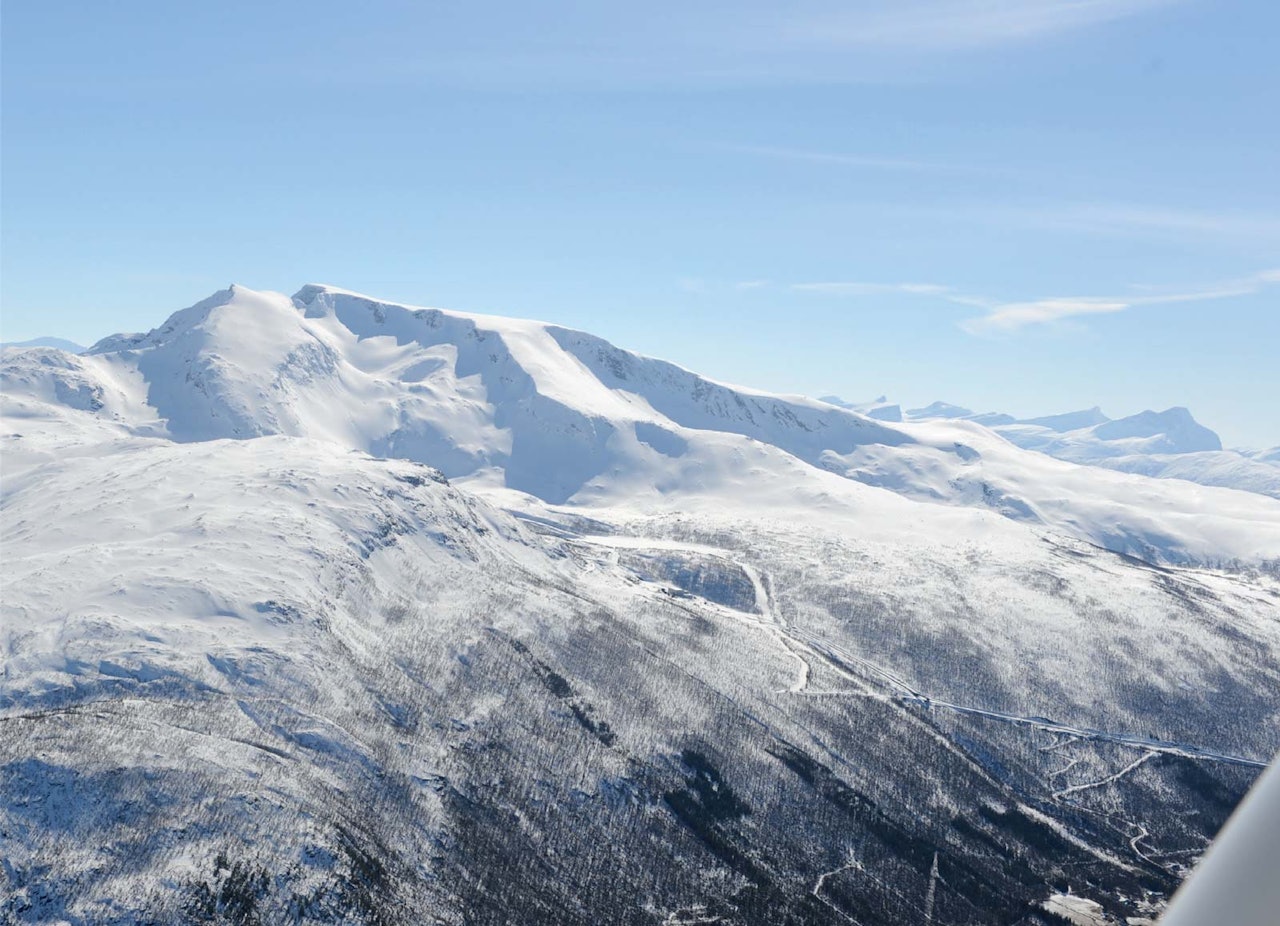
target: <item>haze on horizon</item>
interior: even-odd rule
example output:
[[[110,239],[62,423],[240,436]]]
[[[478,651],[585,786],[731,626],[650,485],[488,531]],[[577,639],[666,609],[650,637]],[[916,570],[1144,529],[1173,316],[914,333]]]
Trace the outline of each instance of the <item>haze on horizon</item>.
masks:
[[[7,4],[3,32],[3,341],[54,335],[87,343],[119,330],[144,330],[231,281],[287,292],[319,280],[399,301],[555,321],[722,379],[768,389],[865,400],[884,393],[910,407],[938,399],[1027,417],[1099,405],[1113,417],[1184,404],[1231,445],[1280,445],[1274,354],[1280,342],[1280,192],[1275,181],[1280,129],[1270,118],[1280,74],[1271,46],[1280,12],[1259,0],[1212,4],[1204,0],[808,2],[780,11],[770,4],[653,4],[633,10],[506,4],[227,4],[203,8],[147,3]]]

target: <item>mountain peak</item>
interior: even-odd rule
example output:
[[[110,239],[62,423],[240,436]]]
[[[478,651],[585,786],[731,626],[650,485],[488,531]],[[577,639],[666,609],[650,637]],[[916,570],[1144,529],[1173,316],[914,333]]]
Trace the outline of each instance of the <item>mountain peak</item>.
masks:
[[[215,292],[186,308],[173,313],[163,324],[146,332],[117,333],[103,338],[87,349],[87,354],[102,354],[154,346],[178,333],[198,326],[205,322],[216,309],[242,299],[248,294],[257,294],[241,285],[233,283],[226,288]]]
[[[1176,406],[1160,412],[1147,410],[1135,415],[1097,425],[1093,429],[1094,435],[1103,440],[1126,440],[1141,439],[1147,442],[1146,452],[1185,453],[1222,450],[1222,444],[1217,434],[1197,422],[1186,407]]]
[[[966,418],[971,416],[975,413],[970,409],[939,400],[925,407],[906,410],[909,417],[916,418]]]

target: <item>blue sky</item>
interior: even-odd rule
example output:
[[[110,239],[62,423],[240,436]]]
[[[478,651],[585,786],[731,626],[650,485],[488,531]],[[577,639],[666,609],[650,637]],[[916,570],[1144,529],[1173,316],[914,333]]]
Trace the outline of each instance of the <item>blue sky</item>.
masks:
[[[3,339],[56,335],[87,342],[114,331],[144,329],[230,282],[291,292],[306,282],[328,282],[395,300],[555,320],[730,381],[776,390],[924,404],[934,399],[1031,416],[1099,404],[1112,416],[1185,404],[1233,445],[1280,445],[1280,120],[1274,115],[1280,92],[1280,5],[1261,0],[821,0],[621,4],[466,2],[154,3],[9,0],[3,15]]]

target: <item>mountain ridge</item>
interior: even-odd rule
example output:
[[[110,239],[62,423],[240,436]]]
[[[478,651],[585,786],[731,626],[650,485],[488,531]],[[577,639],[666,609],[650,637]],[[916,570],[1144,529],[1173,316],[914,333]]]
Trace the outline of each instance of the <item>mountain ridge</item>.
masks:
[[[178,441],[282,434],[323,439],[380,456],[404,457],[437,466],[450,478],[559,505],[648,505],[663,509],[718,504],[748,482],[786,518],[817,503],[837,517],[897,504],[858,486],[888,491],[902,498],[1036,523],[1134,555],[1176,562],[1280,559],[1280,506],[1257,507],[1227,494],[1208,501],[1168,483],[1129,483],[1104,471],[1045,464],[1041,455],[1021,455],[990,431],[957,419],[943,423],[882,421],[812,398],[772,394],[723,384],[662,360],[630,353],[586,332],[524,320],[401,305],[311,283],[292,298],[234,286],[183,310],[148,333],[104,338],[43,394],[87,389],[103,406],[100,414],[152,434],[158,427]],[[7,369],[10,381],[39,379],[39,364],[14,360]],[[1157,496],[1161,502],[1136,510],[1132,499]]]
[[[982,424],[1015,445],[1070,462],[1163,479],[1179,479],[1213,487],[1231,488],[1280,499],[1280,469],[1275,452],[1224,449],[1217,434],[1197,421],[1188,409],[1176,405],[1162,411],[1146,410],[1113,421],[1098,407],[1060,414],[1020,419],[1000,412],[977,413],[942,401],[910,412],[907,419],[963,420]]]

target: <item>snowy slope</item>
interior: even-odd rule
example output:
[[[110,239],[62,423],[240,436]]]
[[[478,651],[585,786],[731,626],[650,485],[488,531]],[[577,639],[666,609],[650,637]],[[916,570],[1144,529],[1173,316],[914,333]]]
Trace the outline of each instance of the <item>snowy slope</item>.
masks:
[[[1280,504],[1236,493],[1108,474],[1097,469],[1052,465],[968,425],[954,431],[879,421],[800,396],[777,396],[717,383],[670,364],[624,351],[590,335],[533,322],[393,305],[328,287],[308,286],[292,298],[234,287],[181,312],[149,334],[107,338],[66,371],[26,352],[5,361],[8,400],[69,405],[137,433],[153,433],[158,421],[175,441],[282,434],[328,441],[373,454],[422,461],[474,486],[531,496],[547,504],[582,506],[635,504],[656,510],[732,503],[747,485],[782,518],[811,509],[818,497],[835,516],[865,521],[864,512],[895,512],[895,503],[857,483],[874,485],[918,501],[972,507],[1046,526],[1110,548],[1170,562],[1257,562],[1280,558]]]
[[[860,911],[888,924],[917,923],[917,908],[900,900],[933,894],[940,922],[1012,922],[1084,867],[1095,899],[1134,913],[1145,890],[1167,897],[1182,870],[1175,861],[1201,846],[1280,739],[1275,580],[1153,569],[992,516],[891,500],[950,518],[950,531],[926,519],[909,531],[861,531],[824,518],[792,523],[722,510],[641,519],[552,523],[524,514],[538,534],[414,462],[375,459],[322,441],[284,436],[182,443],[130,436],[48,448],[35,430],[7,447],[3,524],[0,830],[6,835],[5,912],[20,922],[131,923],[146,915],[159,921],[662,923],[718,916],[746,923],[842,923]],[[849,876],[850,851],[865,874]]]
[[[391,305],[327,287],[305,287],[295,298],[232,287],[144,334],[110,337],[81,357],[43,348],[5,352],[0,370],[0,653],[0,912],[16,922],[692,923],[1046,924],[1042,904],[1071,885],[1119,919],[1155,912],[1280,742],[1280,583],[1275,576],[1277,505],[1257,496],[1076,466],[1019,448],[971,420],[877,421],[827,403],[728,386],[572,331],[533,322]]]

